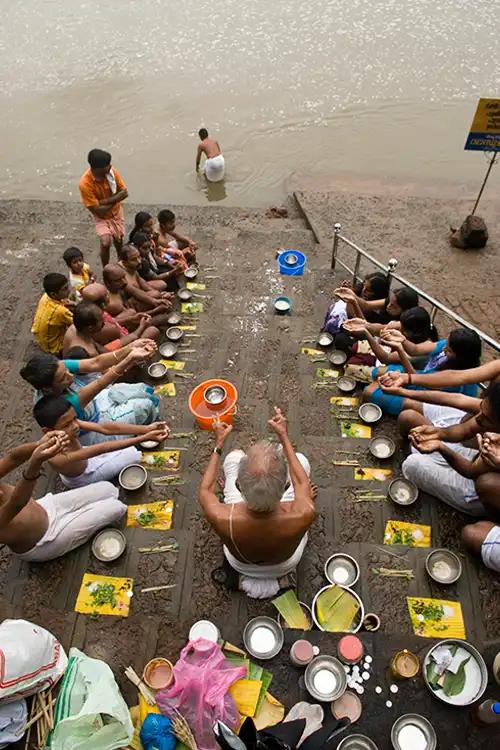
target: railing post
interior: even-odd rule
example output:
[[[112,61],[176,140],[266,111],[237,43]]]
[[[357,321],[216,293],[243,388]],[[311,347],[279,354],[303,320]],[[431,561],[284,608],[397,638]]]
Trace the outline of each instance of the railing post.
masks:
[[[335,271],[337,253],[338,251],[339,236],[341,229],[341,224],[337,222],[334,225],[334,235],[332,252],[331,265],[331,269]]]
[[[390,289],[392,281],[392,275],[394,272],[398,264],[398,260],[394,258],[393,258],[388,261],[388,267],[387,276],[389,289]]]
[[[358,251],[356,255],[356,259],[355,264],[353,271],[352,288],[356,290],[357,279],[360,265],[361,257],[361,253]]]

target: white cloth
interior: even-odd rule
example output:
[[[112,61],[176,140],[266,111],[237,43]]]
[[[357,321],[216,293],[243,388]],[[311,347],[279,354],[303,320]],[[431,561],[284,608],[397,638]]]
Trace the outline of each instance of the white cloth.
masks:
[[[0,748],[5,748],[10,745],[19,741],[23,734],[22,730],[27,720],[27,702],[23,699],[0,706]]]
[[[141,454],[139,450],[133,446],[95,456],[88,459],[86,468],[84,472],[77,476],[68,476],[60,474],[61,479],[67,488],[73,488],[82,487],[102,481],[110,481],[116,478],[122,469],[131,464],[136,463],[140,460]]]
[[[225,160],[223,155],[219,154],[218,156],[206,159],[203,168],[207,180],[211,182],[217,182],[223,180],[225,173]]]
[[[300,561],[307,543],[307,532],[290,558],[278,564],[268,565],[260,565],[241,562],[230,551],[224,544],[223,548],[224,554],[231,567],[243,576],[239,586],[252,598],[267,598],[276,594],[279,590],[278,579],[294,571]],[[244,498],[236,486],[238,471],[241,460],[245,454],[242,450],[233,450],[225,458],[223,468],[225,477],[224,494],[224,503],[231,504],[244,502]],[[310,474],[310,464],[307,458],[301,453],[296,453],[297,457],[309,477]],[[293,485],[291,483],[281,498],[281,502],[293,501],[294,497]]]
[[[445,458],[438,453],[422,454],[412,447],[412,453],[402,464],[403,475],[424,491],[436,497],[456,509],[468,515],[479,517],[485,515],[485,510],[477,495],[474,480],[464,477],[449,465]],[[451,407],[424,403],[423,412],[425,417],[434,425],[441,428],[445,428],[458,424],[467,412]],[[459,443],[445,443],[449,448],[470,460],[474,460],[479,451],[465,447]]]
[[[84,488],[79,488],[56,494],[50,493],[37,501],[47,513],[49,524],[45,534],[32,549],[25,553],[18,555],[21,559],[34,562],[40,562],[54,559],[63,555],[87,541],[96,531],[119,520],[127,512],[127,506],[118,500],[118,488],[108,482],[99,482]]]
[[[107,174],[106,173],[106,178],[111,190],[112,194],[116,194],[117,190],[117,186],[116,177],[112,168],[111,168]]]
[[[491,529],[483,542],[481,549],[481,555],[485,566],[495,571],[500,572],[500,526],[496,525]]]

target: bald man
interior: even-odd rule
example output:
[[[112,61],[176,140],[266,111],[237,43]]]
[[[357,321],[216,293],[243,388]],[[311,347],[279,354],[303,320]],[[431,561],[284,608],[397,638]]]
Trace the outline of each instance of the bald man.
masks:
[[[119,264],[109,264],[103,268],[103,280],[110,297],[105,308],[108,313],[129,330],[133,330],[138,325],[137,320],[138,313],[143,314],[144,310],[136,310],[135,297],[129,294],[125,269]],[[150,317],[150,324],[158,328],[168,327],[168,319],[171,302],[159,298],[157,306],[147,310],[147,313]]]
[[[93,335],[93,339],[104,347],[112,343],[114,348],[118,348],[138,339],[146,337],[155,340],[159,338],[160,333],[159,329],[151,324],[151,317],[145,313],[138,313],[133,310],[129,310],[132,314],[128,316],[126,321],[128,325],[125,325],[106,310],[110,300],[110,295],[105,285],[98,283],[92,283],[81,290],[82,301],[94,303],[102,309],[104,324],[101,330]]]

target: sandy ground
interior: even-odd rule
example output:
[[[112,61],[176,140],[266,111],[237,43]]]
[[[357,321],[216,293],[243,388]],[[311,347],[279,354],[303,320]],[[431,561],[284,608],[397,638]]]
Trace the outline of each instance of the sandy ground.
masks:
[[[325,582],[323,567],[328,555],[343,548],[360,560],[361,577],[358,589],[367,609],[382,615],[381,633],[365,639],[366,648],[374,657],[377,676],[367,688],[359,730],[372,735],[381,750],[388,750],[390,727],[397,715],[417,708],[433,719],[443,747],[458,750],[481,747],[485,736],[472,727],[465,710],[452,715],[429,695],[419,678],[402,687],[392,709],[385,709],[386,692],[392,680],[387,669],[392,654],[401,647],[411,648],[423,658],[431,642],[411,635],[405,597],[414,594],[461,601],[468,638],[483,650],[489,663],[499,648],[500,585],[490,573],[464,555],[464,574],[459,583],[445,589],[431,584],[424,571],[425,550],[400,550],[400,561],[381,546],[386,520],[399,518],[432,524],[432,545],[459,549],[459,531],[465,520],[425,496],[408,515],[385,503],[353,503],[353,468],[332,466],[338,450],[360,450],[367,466],[374,464],[365,454],[367,442],[341,439],[337,420],[330,414],[328,396],[337,392],[313,389],[316,366],[300,353],[301,343],[313,342],[334,283],[329,270],[328,245],[318,245],[291,203],[288,220],[268,219],[257,210],[178,208],[183,225],[199,242],[202,269],[201,281],[207,283],[206,309],[196,322],[198,334],[186,367],[194,379],[177,379],[177,396],[164,402],[161,409],[175,431],[194,430],[196,440],[183,442],[181,475],[186,483],[167,494],[175,500],[174,528],[167,536],[145,530],[127,530],[128,552],[114,565],[104,567],[91,556],[88,545],[60,560],[40,566],[20,564],[6,549],[0,550],[0,615],[30,618],[56,633],[66,648],[73,645],[109,662],[130,704],[136,695],[123,678],[123,669],[130,663],[138,672],[154,654],[176,659],[192,621],[204,616],[218,623],[225,638],[240,646],[243,625],[255,614],[275,614],[271,604],[229,594],[212,582],[211,571],[221,563],[221,545],[197,510],[197,487],[211,449],[210,435],[196,431],[187,407],[187,395],[196,382],[218,375],[236,383],[240,396],[232,446],[245,447],[265,433],[265,423],[275,402],[288,412],[292,440],[311,460],[314,481],[319,485],[318,519],[311,531],[309,545],[298,572],[298,594],[307,603]],[[62,269],[60,255],[68,245],[78,244],[98,269],[96,241],[88,219],[77,204],[0,202],[1,319],[5,321],[1,352],[0,371],[2,380],[0,436],[4,451],[32,435],[32,394],[17,373],[33,347],[29,329],[43,274]],[[354,230],[352,236],[363,244],[370,235],[361,232],[370,221],[371,235],[378,237],[379,253],[399,235],[394,225],[413,227],[403,244],[407,264],[420,255],[421,285],[439,276],[431,248],[409,240],[420,235],[421,207],[425,206],[427,227],[438,236],[446,219],[438,199],[405,203],[406,225],[396,212],[387,213],[383,196],[340,193],[307,195],[313,221],[327,228],[333,214]],[[91,618],[74,613],[75,599],[84,572],[133,576],[135,593],[129,618]],[[271,692],[288,706],[306,696],[297,671],[290,668],[286,649],[269,666],[274,676]],[[274,255],[282,247],[300,247],[310,256],[305,276],[298,278],[279,276]],[[179,541],[178,554],[141,556],[137,547],[170,538]],[[373,566],[413,568],[416,578],[411,582],[375,577]],[[450,265],[445,288],[481,288],[476,278],[465,279],[458,264]],[[294,299],[293,315],[284,319],[272,315],[272,300],[282,292]],[[325,652],[335,653],[336,635],[311,634]],[[128,504],[158,497],[150,482],[139,497],[123,496]],[[175,583],[175,588],[153,596],[141,593],[141,587]],[[394,422],[387,420],[374,428],[374,435],[394,433]],[[400,445],[391,465],[396,475],[405,452]],[[37,486],[37,497],[55,484],[50,476]],[[384,686],[384,700],[374,694],[375,683]],[[486,291],[494,285],[490,274],[481,286]],[[356,199],[360,217],[351,205]]]

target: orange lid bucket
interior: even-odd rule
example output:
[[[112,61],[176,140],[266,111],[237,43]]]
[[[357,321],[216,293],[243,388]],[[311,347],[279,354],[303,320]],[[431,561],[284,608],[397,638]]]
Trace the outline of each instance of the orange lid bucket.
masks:
[[[236,413],[237,407],[238,393],[236,387],[228,381],[220,379],[212,379],[203,382],[196,386],[189,395],[188,404],[190,410],[195,418],[198,425],[201,429],[208,430],[213,429],[213,423],[218,420],[228,424],[232,424],[234,414]],[[207,398],[207,390],[209,399],[212,392],[217,399],[221,398],[220,403],[211,403]]]

